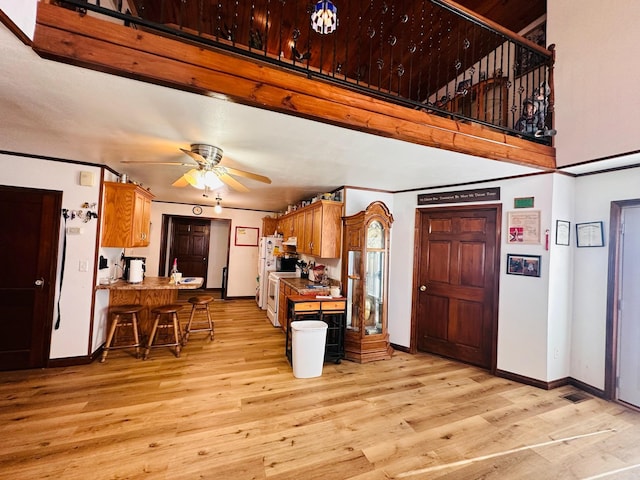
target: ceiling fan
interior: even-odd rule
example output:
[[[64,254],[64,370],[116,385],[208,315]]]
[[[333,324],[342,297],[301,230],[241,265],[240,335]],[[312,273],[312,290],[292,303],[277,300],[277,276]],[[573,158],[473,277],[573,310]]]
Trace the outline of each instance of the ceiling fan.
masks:
[[[199,189],[204,189],[213,190],[220,187],[225,184],[237,191],[246,192],[250,190],[231,175],[252,179],[264,183],[270,184],[271,180],[268,177],[238,169],[219,165],[224,151],[218,147],[206,144],[192,144],[189,150],[180,148],[181,151],[186,154],[198,164],[195,167],[192,163],[174,162],[149,162],[123,161],[120,163],[142,163],[168,165],[176,165],[194,167],[183,175],[171,185],[175,187],[183,187],[190,185]]]

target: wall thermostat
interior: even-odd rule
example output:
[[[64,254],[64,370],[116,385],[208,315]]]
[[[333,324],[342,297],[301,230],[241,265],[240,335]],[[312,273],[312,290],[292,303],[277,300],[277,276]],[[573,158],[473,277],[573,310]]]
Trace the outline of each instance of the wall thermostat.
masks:
[[[80,171],[80,185],[85,186],[93,186],[94,184],[94,174],[91,172],[86,171],[82,171],[81,173]]]

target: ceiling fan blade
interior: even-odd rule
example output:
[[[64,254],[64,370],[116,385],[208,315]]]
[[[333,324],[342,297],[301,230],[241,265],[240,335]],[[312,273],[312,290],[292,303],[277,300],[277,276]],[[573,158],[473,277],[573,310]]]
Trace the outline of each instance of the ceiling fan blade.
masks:
[[[228,173],[239,176],[255,180],[264,183],[271,184],[271,180],[268,177],[253,173],[228,167],[224,167]]]
[[[184,166],[189,166],[193,167],[194,165],[190,163],[174,162],[159,162],[137,161],[131,161],[123,160],[119,162],[121,163],[128,164],[136,164],[159,165],[163,165]]]
[[[225,173],[219,173],[218,178],[223,182],[232,188],[237,191],[244,192],[248,192],[249,189],[229,175]]]
[[[189,156],[199,164],[202,165],[207,165],[208,163],[206,159],[201,155],[193,151],[182,148],[180,148],[181,151]]]
[[[189,183],[186,179],[184,175],[183,175],[172,184],[172,186],[177,187],[184,187],[189,185]]]

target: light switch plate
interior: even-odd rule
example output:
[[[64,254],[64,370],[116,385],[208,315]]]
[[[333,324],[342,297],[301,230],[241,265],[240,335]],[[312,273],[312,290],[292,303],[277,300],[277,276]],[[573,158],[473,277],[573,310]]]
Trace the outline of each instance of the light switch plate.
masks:
[[[86,171],[82,171],[81,173],[80,171],[80,185],[85,186],[93,186],[94,184],[94,174],[91,172]]]

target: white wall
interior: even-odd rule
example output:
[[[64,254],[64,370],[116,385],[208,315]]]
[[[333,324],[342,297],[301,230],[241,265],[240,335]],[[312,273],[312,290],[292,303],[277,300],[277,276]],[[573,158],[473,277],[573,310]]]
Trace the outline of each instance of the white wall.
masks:
[[[573,228],[575,185],[575,180],[567,176],[557,174],[553,175],[552,216],[549,242],[550,248],[549,277],[548,326],[547,379],[558,379],[570,376],[571,326],[573,311],[573,262],[575,239],[574,235],[570,233],[569,246],[556,245],[556,220],[568,221]]]
[[[5,14],[29,39],[33,40],[35,29],[37,4],[39,0],[0,0],[0,8]]]
[[[637,46],[640,42],[640,30],[637,23],[640,18],[640,3],[636,0],[618,0],[604,4],[601,0],[564,0],[547,2],[547,42],[556,44],[555,89],[555,125],[558,133],[554,140],[557,151],[557,165],[561,166],[640,149],[640,138],[636,118],[640,105],[640,97],[637,84],[640,77],[640,64],[637,60]]]
[[[232,239],[230,235],[230,223],[225,221],[211,221],[209,252],[209,258],[207,276],[207,288],[222,288],[222,272],[227,263],[228,252],[230,243]]]
[[[571,370],[572,377],[598,388],[604,388],[607,288],[607,277],[609,257],[609,248],[608,241],[610,221],[610,207],[611,201],[640,198],[640,168],[578,178],[576,182],[575,223],[598,221],[604,221],[605,247],[576,248],[574,254],[574,283]],[[574,226],[571,235],[575,234]]]
[[[68,235],[64,276],[60,303],[61,317],[60,328],[52,332],[50,355],[52,359],[88,355],[92,297],[94,286],[95,253],[98,223],[95,219],[85,224],[82,220],[76,219],[67,221],[67,227],[82,227],[83,234],[77,235]],[[59,191],[63,192],[62,207],[71,210],[81,210],[83,202],[98,203],[100,191],[100,168],[21,157],[0,154],[0,184]],[[87,171],[94,174],[95,182],[94,186],[80,186],[79,181],[80,171]],[[58,272],[60,271],[64,238],[64,222],[61,218],[61,232],[58,256]],[[87,262],[88,268],[86,272],[80,272],[80,261]],[[60,294],[56,285],[56,303]],[[54,308],[54,323],[57,314]]]
[[[192,212],[192,205],[157,202],[153,201],[151,209],[150,247],[126,249],[126,255],[141,256],[146,257],[146,269],[149,276],[157,276],[161,243],[162,215],[192,216],[196,218],[223,218],[231,220],[231,241],[229,257],[228,284],[227,293],[228,297],[251,297],[255,296],[258,258],[258,247],[240,246],[234,245],[235,228],[239,226],[244,227],[252,227],[262,229],[262,218],[268,214],[266,212],[225,208],[218,216],[213,210],[213,206],[203,206],[203,213],[199,216],[195,217]]]

